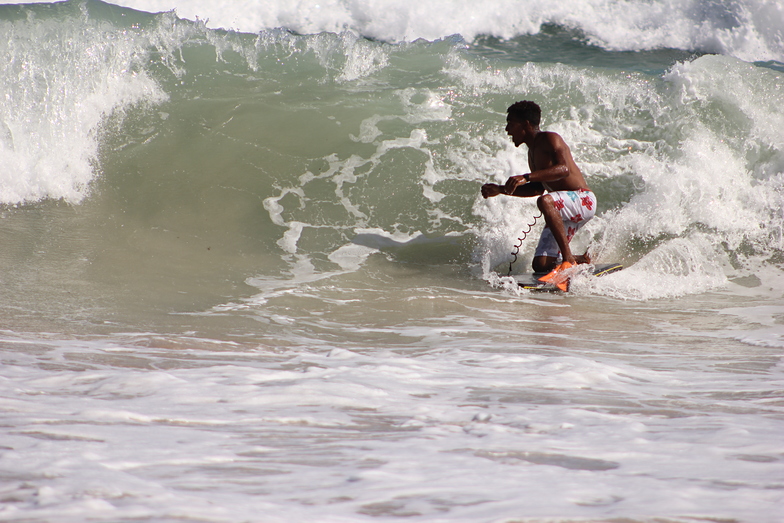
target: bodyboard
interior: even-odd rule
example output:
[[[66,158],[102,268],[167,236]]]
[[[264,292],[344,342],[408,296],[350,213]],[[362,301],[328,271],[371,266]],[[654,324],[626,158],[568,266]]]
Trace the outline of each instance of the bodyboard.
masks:
[[[535,273],[531,274],[514,276],[520,288],[528,290],[551,292],[563,292],[557,287],[550,283],[538,281],[538,278],[545,275],[547,273]],[[623,269],[623,265],[619,263],[607,263],[605,264],[598,264],[594,265],[593,276],[598,277],[613,273]]]

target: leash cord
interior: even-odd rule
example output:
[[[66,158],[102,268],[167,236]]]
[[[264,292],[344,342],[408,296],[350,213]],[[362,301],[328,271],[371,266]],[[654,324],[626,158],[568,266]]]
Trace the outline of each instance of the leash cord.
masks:
[[[542,213],[539,213],[539,215],[533,217],[533,223],[527,224],[527,229],[522,231],[522,237],[518,238],[518,243],[514,247],[514,251],[511,253],[513,257],[512,261],[510,262],[509,271],[508,275],[511,276],[513,268],[513,264],[517,261],[518,255],[523,242],[531,231],[533,227],[537,222],[538,219],[542,217]]]

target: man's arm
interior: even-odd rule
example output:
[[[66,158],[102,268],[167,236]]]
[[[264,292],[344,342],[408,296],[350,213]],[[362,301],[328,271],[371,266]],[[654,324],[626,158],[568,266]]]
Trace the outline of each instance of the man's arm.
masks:
[[[481,189],[482,197],[487,198],[496,196],[499,194],[503,194],[518,197],[529,197],[538,196],[544,193],[544,188],[541,183],[528,183],[518,186],[511,192],[507,191],[506,186],[492,183],[488,183],[483,185]]]

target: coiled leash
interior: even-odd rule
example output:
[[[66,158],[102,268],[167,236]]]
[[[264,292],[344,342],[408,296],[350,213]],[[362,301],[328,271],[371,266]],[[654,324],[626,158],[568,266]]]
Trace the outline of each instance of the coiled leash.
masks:
[[[533,227],[537,222],[538,219],[542,217],[542,213],[540,211],[539,215],[533,217],[533,223],[528,224],[526,230],[522,231],[522,237],[518,238],[518,243],[514,246],[514,250],[511,254],[513,255],[513,259],[510,263],[508,276],[511,276],[513,268],[513,264],[517,261],[518,255],[523,242],[531,231]]]

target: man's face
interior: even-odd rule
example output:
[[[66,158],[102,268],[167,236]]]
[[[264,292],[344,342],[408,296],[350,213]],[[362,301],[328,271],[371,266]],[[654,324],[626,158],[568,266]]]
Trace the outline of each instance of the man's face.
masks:
[[[511,136],[516,147],[525,142],[526,137],[530,130],[530,122],[509,116],[507,116],[507,124],[505,129],[507,134]]]

